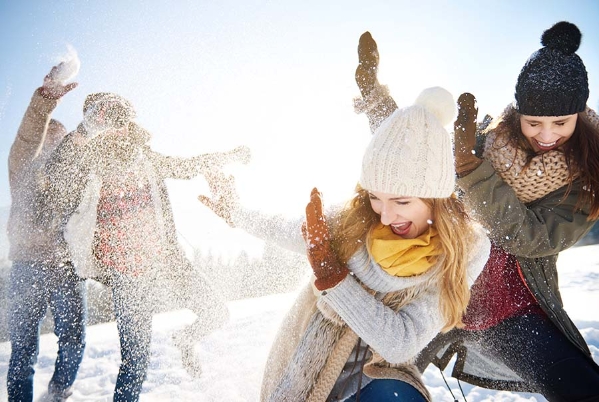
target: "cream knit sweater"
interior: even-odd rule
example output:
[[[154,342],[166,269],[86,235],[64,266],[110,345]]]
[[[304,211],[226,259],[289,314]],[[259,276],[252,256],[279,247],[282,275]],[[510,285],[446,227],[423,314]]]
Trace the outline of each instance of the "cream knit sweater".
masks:
[[[262,393],[262,400],[273,400],[273,394],[293,400],[299,397],[314,401],[323,400],[328,396],[359,336],[375,354],[364,368],[364,373],[371,378],[396,378],[409,382],[426,393],[418,373],[410,364],[419,352],[439,333],[444,323],[439,307],[440,293],[434,278],[438,265],[422,275],[410,277],[396,277],[388,274],[372,261],[364,247],[351,258],[348,264],[351,274],[335,287],[324,292],[317,292],[309,285],[299,296],[279,331],[279,335],[273,344],[264,374]],[[282,216],[269,216],[256,211],[240,209],[234,213],[233,220],[238,227],[259,238],[274,242],[290,250],[305,254],[305,242],[301,235],[301,225],[304,219],[286,219]],[[314,344],[302,351],[306,334],[318,311],[333,325],[339,324],[339,329],[329,350],[314,351]],[[476,241],[472,246],[467,271],[470,286],[482,271],[489,255],[490,243],[481,227],[475,225]],[[292,368],[294,358],[304,364],[303,352],[307,354],[330,356],[319,373],[312,373],[309,367]],[[381,302],[382,297],[391,293],[402,297],[401,306],[395,309]],[[297,375],[289,375],[292,370],[308,371],[309,384],[298,385]],[[285,376],[295,379],[285,383]],[[280,267],[282,276],[286,267]],[[300,395],[295,394],[294,386],[298,393],[307,392]],[[369,292],[360,282],[373,291]]]

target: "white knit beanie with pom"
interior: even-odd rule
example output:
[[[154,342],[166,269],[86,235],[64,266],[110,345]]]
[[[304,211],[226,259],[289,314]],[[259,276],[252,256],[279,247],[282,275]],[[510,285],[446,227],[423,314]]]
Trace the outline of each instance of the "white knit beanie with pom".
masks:
[[[450,134],[443,128],[453,120],[456,108],[453,96],[446,89],[439,87],[424,89],[417,99],[414,105],[397,110],[383,122],[374,135],[364,154],[360,182],[361,187],[367,190],[402,196],[425,198],[448,198],[455,190],[455,173],[453,149]]]

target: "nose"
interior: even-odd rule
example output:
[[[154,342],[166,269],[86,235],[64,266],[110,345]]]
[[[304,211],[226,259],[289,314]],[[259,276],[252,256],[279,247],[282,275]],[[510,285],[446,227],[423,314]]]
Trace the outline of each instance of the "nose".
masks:
[[[394,222],[393,221],[395,217],[391,214],[391,210],[390,212],[384,205],[381,210],[380,219],[382,224],[385,225],[389,225]]]
[[[540,132],[539,135],[539,139],[543,142],[552,142],[554,137],[553,133],[552,132],[551,127],[543,127]]]

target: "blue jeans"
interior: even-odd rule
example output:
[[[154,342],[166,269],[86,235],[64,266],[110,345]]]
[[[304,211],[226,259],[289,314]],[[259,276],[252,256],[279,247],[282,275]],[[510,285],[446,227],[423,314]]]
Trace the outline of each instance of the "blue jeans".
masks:
[[[131,402],[138,401],[147,372],[150,356],[150,352],[152,328],[152,316],[153,310],[150,304],[152,289],[151,282],[148,278],[125,275],[112,270],[112,291],[117,327],[119,333],[121,356],[121,363],[116,382],[113,401]]]
[[[66,264],[58,267],[47,263],[14,261],[11,268],[8,298],[9,308],[8,315],[11,352],[7,376],[8,401],[33,401],[33,386],[34,366],[37,361],[39,347],[40,327],[49,306],[54,318],[54,332],[58,339],[58,352],[53,375],[49,385],[59,392],[68,389],[74,382],[82,359],[85,346],[85,319],[86,315],[85,292],[85,282],[77,276],[71,264]]]
[[[375,379],[360,390],[359,399],[354,395],[350,397],[345,401],[350,402],[382,402],[386,401],[409,402],[424,402],[426,401],[422,394],[411,385],[403,381],[388,379]]]

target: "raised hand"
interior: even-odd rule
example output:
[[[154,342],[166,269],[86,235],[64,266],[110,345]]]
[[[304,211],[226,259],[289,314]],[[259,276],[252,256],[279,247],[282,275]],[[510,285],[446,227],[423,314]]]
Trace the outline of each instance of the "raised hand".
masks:
[[[57,65],[53,67],[49,73],[45,76],[43,85],[40,89],[40,93],[44,98],[56,100],[62,98],[65,94],[69,92],[78,86],[78,83],[74,82],[68,84],[64,84],[59,80],[57,78],[61,69],[64,68],[65,62],[62,62]]]
[[[211,197],[203,195],[198,195],[198,200],[209,208],[218,216],[227,222],[231,227],[235,227],[231,217],[232,213],[238,206],[238,196],[235,187],[233,176],[225,176],[220,170],[214,170],[205,173],[204,175],[208,183],[211,193]]]
[[[307,255],[313,271],[316,277],[315,286],[317,289],[322,291],[334,287],[346,277],[349,272],[347,267],[338,262],[336,256],[331,247],[329,231],[326,223],[326,219],[323,213],[321,195],[315,187],[311,193],[310,201],[306,207],[306,220],[305,224],[302,228],[307,247]]]
[[[483,161],[475,155],[477,119],[478,110],[476,104],[476,98],[471,93],[463,93],[458,99],[458,114],[454,126],[455,156],[455,167],[458,177],[462,177],[468,174],[477,168]]]
[[[377,78],[379,59],[379,55],[377,45],[370,33],[371,32],[366,31],[361,36],[359,40],[358,50],[359,62],[355,74],[355,79],[363,98],[367,98],[370,94],[379,84]]]
[[[355,112],[360,113],[365,113],[369,120],[370,127],[372,134],[378,128],[383,121],[397,109],[397,105],[389,94],[387,87],[380,84],[377,79],[379,60],[379,55],[377,45],[370,33],[366,31],[361,36],[359,40],[358,51],[359,62],[355,74],[355,79],[360,91],[362,98],[354,99]]]

